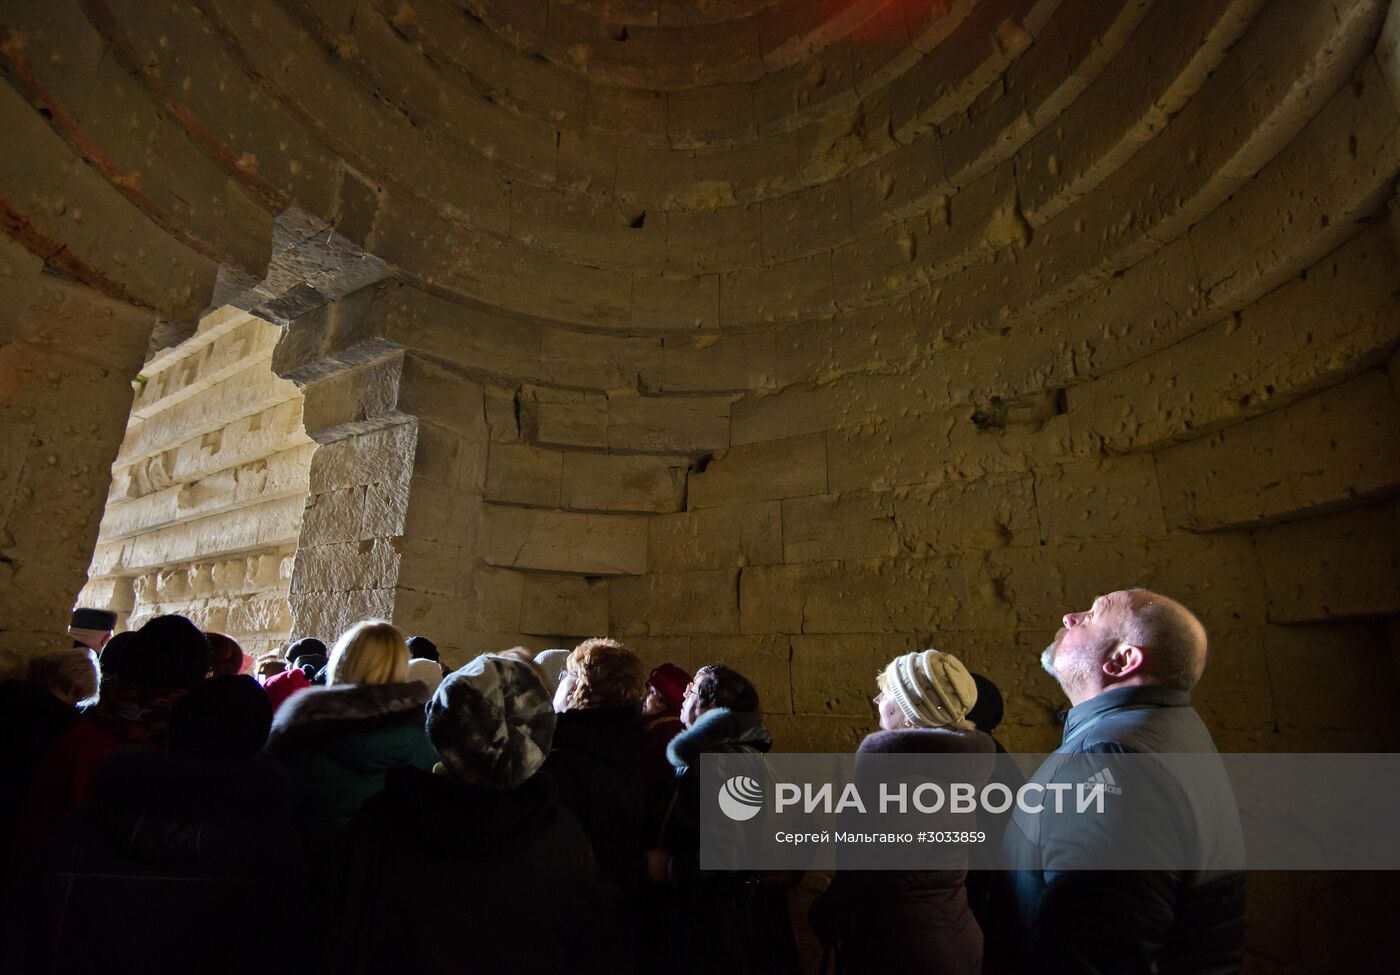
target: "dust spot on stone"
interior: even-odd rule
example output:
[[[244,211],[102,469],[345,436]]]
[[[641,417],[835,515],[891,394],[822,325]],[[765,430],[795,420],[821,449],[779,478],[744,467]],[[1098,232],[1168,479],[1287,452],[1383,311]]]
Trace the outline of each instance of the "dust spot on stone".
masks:
[[[1008,18],[997,27],[995,33],[995,40],[1002,53],[1009,58],[1016,58],[1021,54],[1031,45],[1033,38],[1029,31],[1013,19]]]
[[[351,60],[359,57],[358,44],[352,36],[347,34],[339,34],[333,39],[332,46],[336,54],[344,60]]]
[[[907,229],[902,229],[898,235],[896,243],[905,260],[911,261],[915,259],[917,252],[917,243],[914,237]]]
[[[681,201],[688,209],[714,209],[737,204],[733,184],[727,181],[703,180],[695,183]]]

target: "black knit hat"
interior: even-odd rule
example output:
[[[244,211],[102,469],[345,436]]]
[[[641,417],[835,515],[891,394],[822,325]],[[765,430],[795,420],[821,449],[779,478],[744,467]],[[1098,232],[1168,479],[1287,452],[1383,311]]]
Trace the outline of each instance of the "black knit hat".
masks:
[[[114,635],[107,643],[99,655],[99,662],[102,679],[130,679],[139,644],[136,632],[126,631]]]
[[[435,661],[440,661],[440,653],[435,643],[426,637],[414,635],[408,638],[406,644],[409,650],[410,659],[425,659]]]
[[[147,687],[169,688],[190,687],[205,678],[210,666],[210,648],[204,634],[187,618],[175,614],[152,618],[138,631],[136,649],[132,655],[129,678]]]
[[[317,655],[324,659],[329,652],[324,642],[314,637],[303,637],[290,644],[285,652],[285,659],[289,662],[295,662],[300,656]]]

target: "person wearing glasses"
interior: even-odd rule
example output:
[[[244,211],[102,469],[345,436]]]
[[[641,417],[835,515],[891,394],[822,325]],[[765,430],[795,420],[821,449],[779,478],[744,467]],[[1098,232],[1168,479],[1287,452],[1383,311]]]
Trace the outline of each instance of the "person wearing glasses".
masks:
[[[758,692],[746,677],[721,663],[701,667],[684,690],[679,719],[685,728],[669,744],[667,754],[676,774],[672,795],[661,825],[659,846],[647,852],[647,867],[661,930],[684,971],[787,974],[800,970],[788,912],[787,894],[797,878],[789,875],[767,876],[741,871],[701,871],[699,867],[700,811],[700,756],[706,753],[767,753],[774,741],[765,725]]]

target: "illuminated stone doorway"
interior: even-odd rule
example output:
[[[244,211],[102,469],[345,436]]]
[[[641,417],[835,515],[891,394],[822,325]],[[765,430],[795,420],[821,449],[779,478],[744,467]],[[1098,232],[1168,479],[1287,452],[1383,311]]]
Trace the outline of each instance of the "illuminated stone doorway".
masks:
[[[191,338],[158,353],[143,366],[124,440],[113,467],[112,483],[87,583],[79,604],[107,607],[119,612],[121,628],[135,628],[154,615],[179,612],[203,628],[228,633],[253,654],[275,647],[289,636],[292,622],[288,599],[294,556],[308,490],[313,444],[302,423],[303,397],[295,384],[274,375],[270,361],[282,329],[240,310],[225,306],[203,317]]]

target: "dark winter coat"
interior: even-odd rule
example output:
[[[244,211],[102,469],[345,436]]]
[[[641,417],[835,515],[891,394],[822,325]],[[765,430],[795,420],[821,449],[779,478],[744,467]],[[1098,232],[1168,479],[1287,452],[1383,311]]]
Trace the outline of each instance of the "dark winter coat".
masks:
[[[543,767],[558,783],[560,803],[575,813],[590,840],[600,875],[630,890],[636,887],[644,876],[642,823],[644,808],[641,761],[643,743],[641,719],[636,708],[571,709],[558,715],[550,753]]]
[[[702,714],[692,727],[677,735],[668,746],[668,757],[676,772],[675,790],[662,829],[662,846],[670,855],[670,886],[656,893],[663,900],[670,957],[683,971],[778,975],[798,971],[795,942],[788,913],[787,894],[795,878],[738,872],[702,872],[699,868],[700,814],[700,757],[706,753],[767,753],[773,743],[760,712],[740,712],[716,707]]]
[[[607,958],[599,960],[612,975],[623,975],[638,969],[639,901],[645,876],[643,855],[647,846],[643,827],[645,800],[641,771],[643,741],[641,720],[637,707],[616,708],[574,709],[558,714],[551,749],[543,768],[558,783],[560,803],[577,817],[590,841],[599,874],[607,885],[599,904],[599,923],[614,933],[607,943]]]
[[[1185,973],[1213,975],[1237,972],[1242,964],[1244,936],[1244,874],[1235,871],[1177,870],[1146,871],[1050,869],[1071,862],[1087,841],[1081,833],[1060,839],[1052,830],[1047,838],[1033,818],[1018,808],[1005,837],[1004,854],[1015,868],[1016,908],[1030,970],[1042,973]],[[1191,705],[1189,692],[1160,687],[1129,687],[1109,690],[1069,710],[1061,747],[1047,759],[1031,781],[1049,781],[1058,765],[1089,753],[1215,754],[1215,746],[1207,728]],[[1111,815],[1092,817],[1092,846],[1101,848],[1129,837],[1137,843],[1153,842],[1155,848],[1233,848],[1240,843],[1238,815],[1222,764],[1216,788],[1174,789],[1163,793],[1164,816],[1134,817],[1125,822]]]
[[[668,760],[667,751],[670,743],[684,728],[677,713],[666,712],[643,718],[643,734],[642,773],[646,802],[646,824],[647,846],[654,846],[658,840],[658,828],[674,783],[675,770]]]
[[[671,765],[667,756],[667,752],[670,742],[685,729],[677,712],[663,712],[658,714],[643,717],[644,751],[644,774],[661,778],[669,783],[674,774],[674,769]]]
[[[1015,805],[1002,813],[979,812],[978,827],[987,837],[984,849],[974,852],[966,882],[969,904],[983,934],[983,975],[1020,975],[1022,961],[1016,917],[1014,881],[1011,872],[992,866],[1001,864],[1001,851],[1005,832]],[[997,740],[993,737],[996,752],[992,771],[988,780],[1005,786],[1013,798],[1026,781],[1025,774]]]
[[[699,872],[700,800],[700,756],[706,753],[766,753],[772,748],[772,737],[764,725],[761,713],[732,711],[726,708],[713,708],[700,716],[693,726],[674,737],[667,749],[668,760],[675,770],[675,782],[662,829],[662,846],[671,856],[671,879],[683,885],[693,881]]]
[[[290,972],[299,968],[296,939],[269,951],[266,941],[247,936],[253,910],[287,918],[302,899],[303,855],[291,821],[291,783],[284,769],[265,758],[210,764],[150,746],[126,746],[115,751],[94,771],[88,805],[60,825],[37,855],[35,872],[25,879],[20,925],[3,939],[8,948],[25,956],[8,971],[185,973]]]
[[[61,701],[43,686],[19,681],[0,682],[0,879],[5,876],[10,852],[17,834],[21,812],[31,790],[37,768],[50,747],[79,720],[79,714],[76,708]]]
[[[839,871],[827,891],[811,906],[810,919],[814,931],[824,944],[838,946],[843,973],[931,972],[941,975],[977,975],[981,971],[983,936],[970,908],[965,888],[966,853],[958,852],[950,858],[947,869],[915,871]],[[982,732],[945,729],[910,729],[872,734],[863,741],[857,754],[961,754],[981,758],[965,777],[979,788],[992,769],[995,748],[990,738]],[[970,824],[949,822],[945,828],[969,828]],[[929,822],[930,829],[944,828],[946,824]]]
[[[275,716],[266,748],[270,755],[289,769],[296,784],[296,817],[305,839],[314,846],[347,826],[366,799],[383,789],[389,769],[408,766],[430,771],[438,757],[426,735],[424,706],[430,694],[424,684],[413,682],[399,684],[345,685],[307,689],[288,699]]]
[[[322,897],[333,906],[324,939],[329,949],[321,970],[345,975],[362,972],[477,973],[484,975],[554,975],[588,970],[597,886],[588,841],[575,817],[557,803],[557,786],[548,774],[539,772],[513,791],[473,788],[447,776],[404,767],[391,770],[385,790],[364,805],[335,855]]]
[[[154,688],[119,679],[103,680],[99,701],[53,743],[36,769],[30,793],[20,817],[15,850],[16,862],[24,857],[23,851],[37,850],[57,823],[86,805],[95,769],[121,746],[141,744],[163,747],[166,742],[171,711],[175,703],[188,692],[186,688]]]

